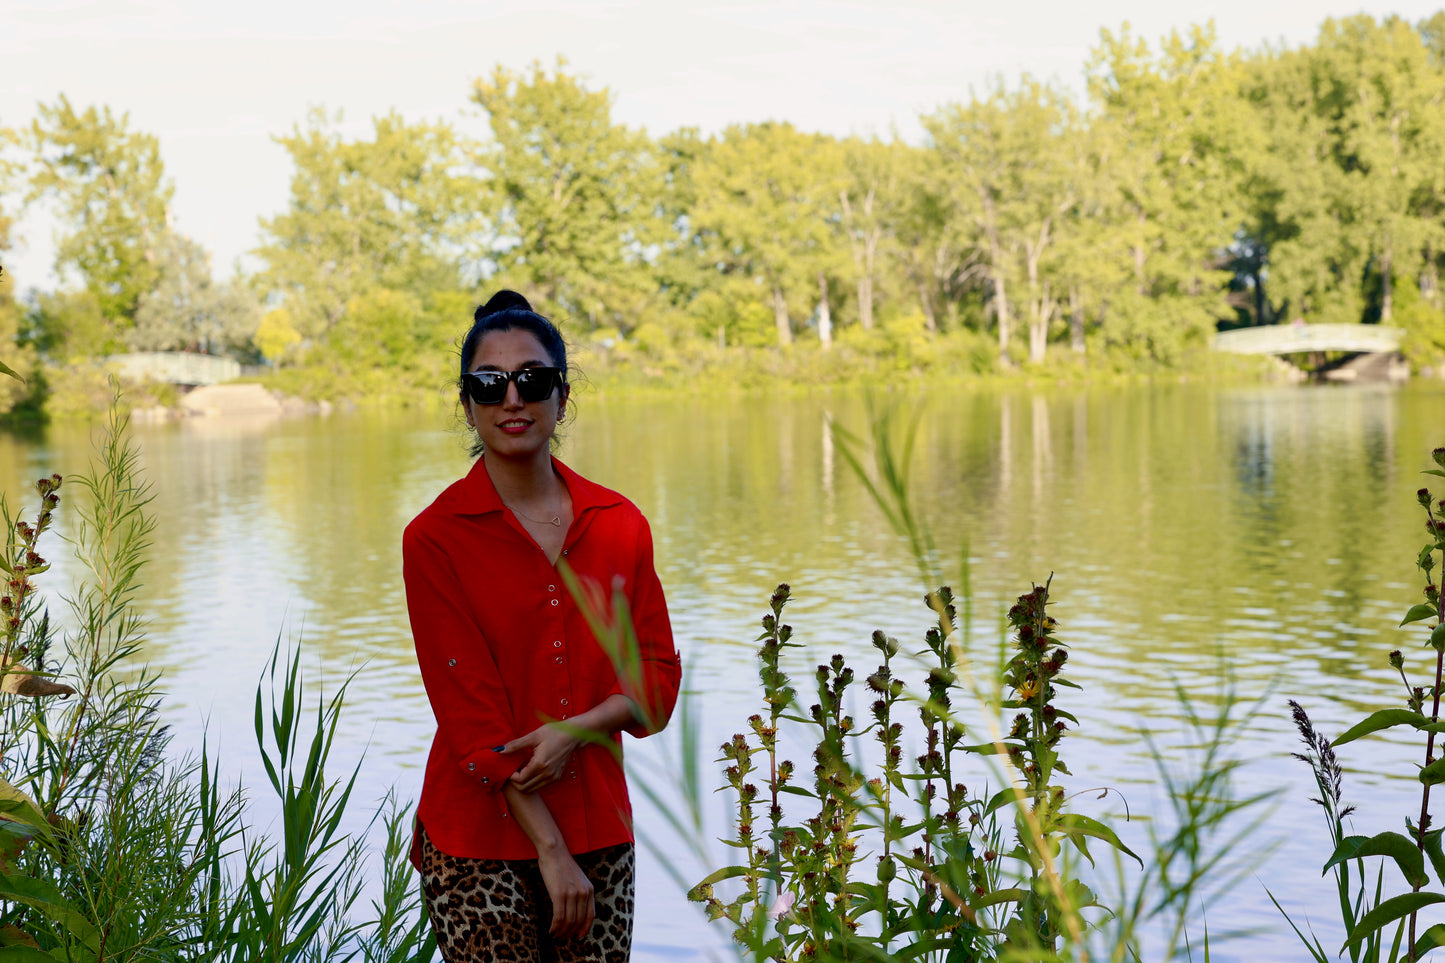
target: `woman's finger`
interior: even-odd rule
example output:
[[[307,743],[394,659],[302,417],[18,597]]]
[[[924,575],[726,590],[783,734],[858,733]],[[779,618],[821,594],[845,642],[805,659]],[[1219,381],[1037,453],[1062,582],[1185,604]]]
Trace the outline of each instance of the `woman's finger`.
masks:
[[[573,896],[569,893],[564,895],[562,899],[554,904],[554,919],[551,933],[558,938],[569,938],[573,935],[575,927],[574,915],[575,909]]]
[[[590,930],[595,922],[596,912],[596,902],[594,893],[589,892],[584,895],[583,918],[579,931],[579,936],[585,936]]]

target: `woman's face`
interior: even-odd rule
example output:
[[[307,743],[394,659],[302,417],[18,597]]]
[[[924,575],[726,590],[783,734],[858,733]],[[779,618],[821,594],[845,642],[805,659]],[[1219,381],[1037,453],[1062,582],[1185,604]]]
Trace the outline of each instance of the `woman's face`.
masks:
[[[468,424],[475,428],[488,456],[527,459],[546,451],[564,410],[570,387],[565,384],[542,402],[527,403],[521,400],[515,383],[509,383],[502,403],[494,405],[478,405],[469,398],[463,400]],[[492,331],[482,337],[468,366],[468,371],[493,370],[508,372],[530,367],[555,367],[556,364],[533,333],[520,329]]]

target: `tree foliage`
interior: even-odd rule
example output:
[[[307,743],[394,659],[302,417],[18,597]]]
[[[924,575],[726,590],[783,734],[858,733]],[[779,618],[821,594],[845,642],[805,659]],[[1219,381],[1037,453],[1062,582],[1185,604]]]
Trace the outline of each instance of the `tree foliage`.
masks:
[[[217,283],[212,276],[209,254],[196,241],[176,233],[168,233],[160,246],[157,261],[159,276],[155,288],[141,297],[134,328],[125,335],[128,346],[139,351],[197,351],[209,354],[239,353],[248,356],[259,324],[259,306],[250,288],[242,282]]]
[[[276,139],[291,155],[295,165],[289,210],[262,223],[265,240],[256,253],[267,263],[257,280],[262,290],[285,303],[296,331],[311,341],[322,339],[343,317],[349,303],[375,288],[419,293],[460,284],[460,266],[473,250],[479,209],[476,179],[456,174],[464,159],[461,138],[445,123],[408,123],[394,113],[374,120],[371,140],[346,141],[323,112],[314,112],[306,126]]]
[[[1406,352],[1416,365],[1445,364],[1445,164],[1445,11],[1418,24],[1363,16],[1325,21],[1311,45],[1224,51],[1208,24],[1148,42],[1127,28],[1104,32],[1085,66],[1085,96],[1025,76],[926,112],[923,144],[813,134],[781,121],[736,124],[709,137],[689,128],[654,136],[613,119],[614,94],[571,72],[564,60],[516,71],[499,67],[474,83],[469,97],[488,125],[478,140],[443,122],[375,117],[369,136],[350,138],[323,112],[278,139],[295,164],[288,209],[262,222],[261,271],[250,281],[264,308],[244,308],[241,288],[206,283],[203,252],[172,234],[164,216],[170,194],[155,141],[103,107],[77,111],[63,97],[32,126],[28,197],[53,197],[66,227],[60,263],[80,285],[31,297],[14,336],[50,365],[132,344],[250,353],[342,392],[389,365],[417,388],[442,377],[438,363],[487,289],[516,286],[560,321],[593,363],[688,376],[726,357],[766,373],[813,357],[825,372],[924,370],[967,356],[962,368],[1046,364],[1063,347],[1083,365],[1152,368],[1198,364],[1219,325],[1336,321],[1393,323],[1406,330]]]
[[[492,139],[478,148],[478,158],[487,178],[489,209],[493,216],[488,255],[503,275],[536,294],[562,314],[588,319],[593,328],[602,322],[630,326],[626,319],[612,314],[642,282],[641,267],[657,197],[654,152],[647,136],[611,121],[611,95],[607,90],[591,91],[559,61],[551,73],[536,63],[522,75],[498,66],[490,77],[476,81],[471,98],[487,115]]]
[[[79,112],[63,94],[54,105],[40,104],[29,133],[36,164],[30,182],[30,199],[51,199],[68,231],[57,240],[57,272],[73,271],[95,299],[115,341],[132,325],[140,298],[153,287],[159,275],[156,251],[168,228],[172,186],[166,179],[156,137],[129,129],[129,114],[114,115],[109,107],[90,106]]]

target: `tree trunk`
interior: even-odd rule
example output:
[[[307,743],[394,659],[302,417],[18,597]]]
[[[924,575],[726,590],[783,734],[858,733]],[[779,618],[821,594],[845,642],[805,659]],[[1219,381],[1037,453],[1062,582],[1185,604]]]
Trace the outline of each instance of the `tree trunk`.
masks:
[[[773,289],[773,305],[779,346],[790,346],[793,341],[793,336],[785,297],[781,286],[775,285]]]
[[[858,226],[847,190],[841,190],[839,196],[847,235],[859,273],[858,288],[859,320],[863,330],[871,330],[873,326],[873,301],[872,296],[874,265],[877,245],[881,230],[875,226]],[[862,214],[865,222],[871,221],[875,191],[871,187],[863,198]]]
[[[1030,319],[1029,334],[1029,352],[1030,362],[1037,365],[1045,359],[1047,339],[1047,321],[1037,316]]]
[[[1008,304],[1005,278],[1001,269],[996,268],[993,272],[992,280],[994,289],[994,305],[998,326],[998,341],[1000,353],[1005,365],[1008,361],[1007,351],[1009,344],[1011,323]]]
[[[858,287],[859,320],[863,330],[871,330],[873,326],[873,309],[872,276],[866,273],[858,279]]]
[[[1029,342],[1029,363],[1037,364],[1043,362],[1046,352],[1047,326],[1051,311],[1045,307],[1049,299],[1046,286],[1041,291],[1039,281],[1039,261],[1046,241],[1048,228],[1046,223],[1040,233],[1038,245],[1025,245],[1026,268],[1028,288]]]
[[[1071,286],[1069,297],[1070,309],[1070,341],[1071,349],[1077,354],[1084,354],[1086,349],[1084,334],[1084,315],[1082,298],[1078,286]]]
[[[1048,328],[1055,310],[1055,302],[1051,296],[1048,284],[1044,284],[1042,292],[1031,299],[1031,312],[1029,330],[1029,354],[1031,363],[1040,365],[1045,359],[1047,346]]]
[[[818,271],[819,294],[820,300],[818,310],[818,329],[820,341],[824,350],[830,349],[832,344],[832,329],[827,275],[822,271]]]
[[[874,294],[874,279],[877,247],[881,233],[881,229],[873,229],[866,235],[864,242],[864,262],[862,275],[859,284],[859,302],[860,322],[865,330],[871,330],[874,322],[873,304]],[[868,213],[871,217],[872,193],[871,190],[866,200]]]
[[[1439,294],[1439,288],[1437,268],[1435,261],[1435,254],[1432,247],[1427,245],[1423,264],[1419,278],[1419,289],[1422,299],[1432,306],[1437,306],[1437,301]]]
[[[927,329],[931,332],[938,331],[937,319],[932,297],[930,295],[927,284],[921,275],[914,275],[914,280]]]
[[[1393,312],[1392,257],[1392,252],[1387,240],[1384,253],[1381,258],[1382,296],[1380,323],[1385,324],[1392,322]]]

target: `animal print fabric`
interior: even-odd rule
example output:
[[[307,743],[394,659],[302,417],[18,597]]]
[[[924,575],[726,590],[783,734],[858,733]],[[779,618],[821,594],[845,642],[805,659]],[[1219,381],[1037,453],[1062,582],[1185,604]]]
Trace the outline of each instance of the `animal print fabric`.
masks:
[[[596,919],[584,937],[554,942],[548,931],[553,911],[536,860],[491,860],[454,857],[436,850],[418,823],[421,846],[421,872],[426,909],[446,963],[628,963],[634,913],[634,847],[630,842],[574,856],[594,886]]]

